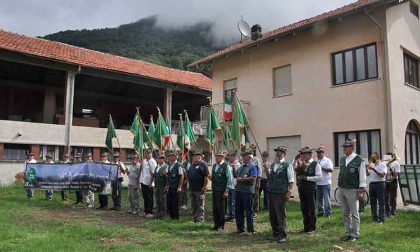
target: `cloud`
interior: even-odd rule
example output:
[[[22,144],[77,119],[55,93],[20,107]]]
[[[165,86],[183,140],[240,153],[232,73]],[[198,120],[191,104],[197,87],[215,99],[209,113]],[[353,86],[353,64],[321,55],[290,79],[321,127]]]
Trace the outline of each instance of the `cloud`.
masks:
[[[108,27],[116,27],[122,24],[130,23],[142,18],[158,14],[158,26],[170,29],[176,29],[202,22],[211,22],[213,39],[219,44],[227,44],[234,40],[238,40],[240,36],[236,25],[241,16],[251,25],[259,23],[265,32],[298,20],[310,17],[336,8],[354,1],[350,0],[321,1],[317,0],[263,0],[259,1],[251,0],[114,0],[25,0],[18,1],[12,0],[3,0],[0,12],[0,25],[2,29],[33,36],[40,36],[64,30],[83,29],[92,29]]]

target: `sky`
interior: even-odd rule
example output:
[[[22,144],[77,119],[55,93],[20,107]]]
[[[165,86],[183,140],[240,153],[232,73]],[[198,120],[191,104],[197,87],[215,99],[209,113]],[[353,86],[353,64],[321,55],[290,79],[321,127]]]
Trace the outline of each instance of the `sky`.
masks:
[[[236,40],[240,37],[237,27],[237,22],[242,18],[251,25],[258,23],[262,26],[263,32],[275,29],[281,26],[320,14],[342,6],[357,0],[227,0],[1,0],[0,7],[0,29],[31,36],[41,36],[60,31],[68,30],[93,29],[111,27],[116,27],[122,24],[130,23],[152,15],[158,15],[158,26],[173,30],[205,21],[213,24],[212,31],[213,39],[217,42]]]

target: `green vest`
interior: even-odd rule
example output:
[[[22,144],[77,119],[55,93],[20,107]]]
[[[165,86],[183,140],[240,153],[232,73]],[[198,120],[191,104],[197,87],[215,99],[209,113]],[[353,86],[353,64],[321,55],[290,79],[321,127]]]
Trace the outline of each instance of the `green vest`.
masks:
[[[267,184],[267,191],[271,193],[286,193],[288,190],[288,181],[287,170],[289,166],[289,162],[282,162],[279,166],[275,172],[274,171],[275,163],[272,163],[270,169],[269,180]]]
[[[216,171],[216,164],[213,165],[212,170],[212,189],[213,191],[222,192],[226,191],[228,179],[227,178],[228,167],[226,162],[224,162],[218,169],[216,173],[215,169]]]
[[[316,189],[316,182],[312,181],[304,180],[297,179],[297,184],[298,188],[305,189]],[[312,161],[309,165],[307,169],[299,174],[299,175],[303,175],[307,177],[315,176],[315,169],[318,163],[317,161]]]
[[[170,188],[178,188],[181,176],[180,174],[179,176],[179,167],[180,165],[178,161],[176,161],[172,168],[167,168],[169,169],[168,174],[168,183]]]
[[[363,162],[363,158],[359,155],[357,155],[354,159],[350,161],[350,162],[346,167],[346,157],[342,157],[340,160],[340,164],[339,165],[340,168],[338,180],[338,186],[342,188],[354,189],[358,189],[359,187],[359,168],[362,162]]]
[[[155,185],[157,189],[161,189],[167,186],[167,175],[166,171],[168,167],[168,165],[166,164],[161,165],[163,166],[156,166],[155,173]]]
[[[248,192],[255,193],[255,186],[256,182],[255,180],[252,182],[240,182],[238,181],[235,187],[236,192],[237,191],[244,192]],[[237,177],[246,178],[251,177],[251,169],[254,168],[254,164],[252,162],[248,165],[243,165],[238,169],[237,173]]]

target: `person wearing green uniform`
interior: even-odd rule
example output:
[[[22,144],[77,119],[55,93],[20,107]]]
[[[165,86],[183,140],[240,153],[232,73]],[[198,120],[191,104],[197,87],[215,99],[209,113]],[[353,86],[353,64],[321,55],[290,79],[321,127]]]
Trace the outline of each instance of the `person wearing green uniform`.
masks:
[[[231,168],[224,159],[225,159],[224,151],[218,151],[215,156],[216,163],[213,165],[212,170],[211,176],[210,178],[212,182],[212,193],[213,211],[213,215],[214,225],[213,230],[218,231],[223,231],[224,229],[225,221],[226,201],[228,197],[230,186],[232,183],[232,173]]]
[[[164,153],[159,153],[158,156],[157,165],[155,168],[153,179],[154,179],[155,187],[155,198],[157,210],[157,219],[164,219],[166,211],[166,199],[168,188],[168,166],[165,162],[166,157]]]
[[[167,205],[167,211],[171,219],[179,220],[179,194],[182,190],[182,186],[184,177],[180,163],[177,160],[177,155],[176,151],[169,150],[166,155],[168,159],[168,182]]]
[[[322,170],[320,164],[316,161],[312,159],[312,149],[308,147],[304,147],[300,149],[301,159],[296,161],[296,168],[297,184],[300,202],[301,211],[303,216],[303,220],[304,228],[302,232],[309,233],[315,232],[316,228],[315,199],[316,201],[316,182],[322,180]]]
[[[366,176],[365,163],[362,157],[354,152],[355,148],[355,140],[347,139],[343,145],[342,145],[345,156],[340,158],[339,166],[340,168],[338,180],[338,189],[337,198],[341,206],[343,214],[343,220],[346,231],[346,234],[343,238],[344,241],[357,241],[359,238],[360,229],[359,206],[359,199],[363,199],[363,193],[366,186]]]
[[[287,152],[287,148],[284,146],[280,146],[275,149],[276,155],[274,162],[270,166],[269,168],[265,168],[268,180],[266,189],[268,193],[269,218],[272,229],[273,237],[280,243],[286,242],[287,237],[288,227],[287,227],[286,204],[290,197],[294,181],[294,174],[293,165],[285,160],[285,156]]]

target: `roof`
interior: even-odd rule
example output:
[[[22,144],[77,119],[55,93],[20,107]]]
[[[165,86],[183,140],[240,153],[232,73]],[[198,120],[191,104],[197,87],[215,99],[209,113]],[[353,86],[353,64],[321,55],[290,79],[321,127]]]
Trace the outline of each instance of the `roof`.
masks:
[[[249,38],[240,43],[234,44],[222,50],[212,54],[195,62],[191,63],[188,67],[192,67],[201,64],[209,62],[233,52],[241,50],[252,47],[258,43],[269,41],[277,37],[294,31],[312,24],[351,12],[377,3],[386,2],[390,1],[378,0],[360,0],[328,12],[321,14],[317,16],[302,20],[292,24],[287,25],[271,31],[264,33],[261,39],[254,41]]]
[[[136,75],[143,77],[171,83],[185,85],[201,89],[212,90],[212,83],[210,79],[202,74],[165,67],[139,60],[132,59],[87,49],[53,41],[21,35],[5,31],[0,29],[0,49],[2,49],[65,63],[79,65],[79,66]]]

